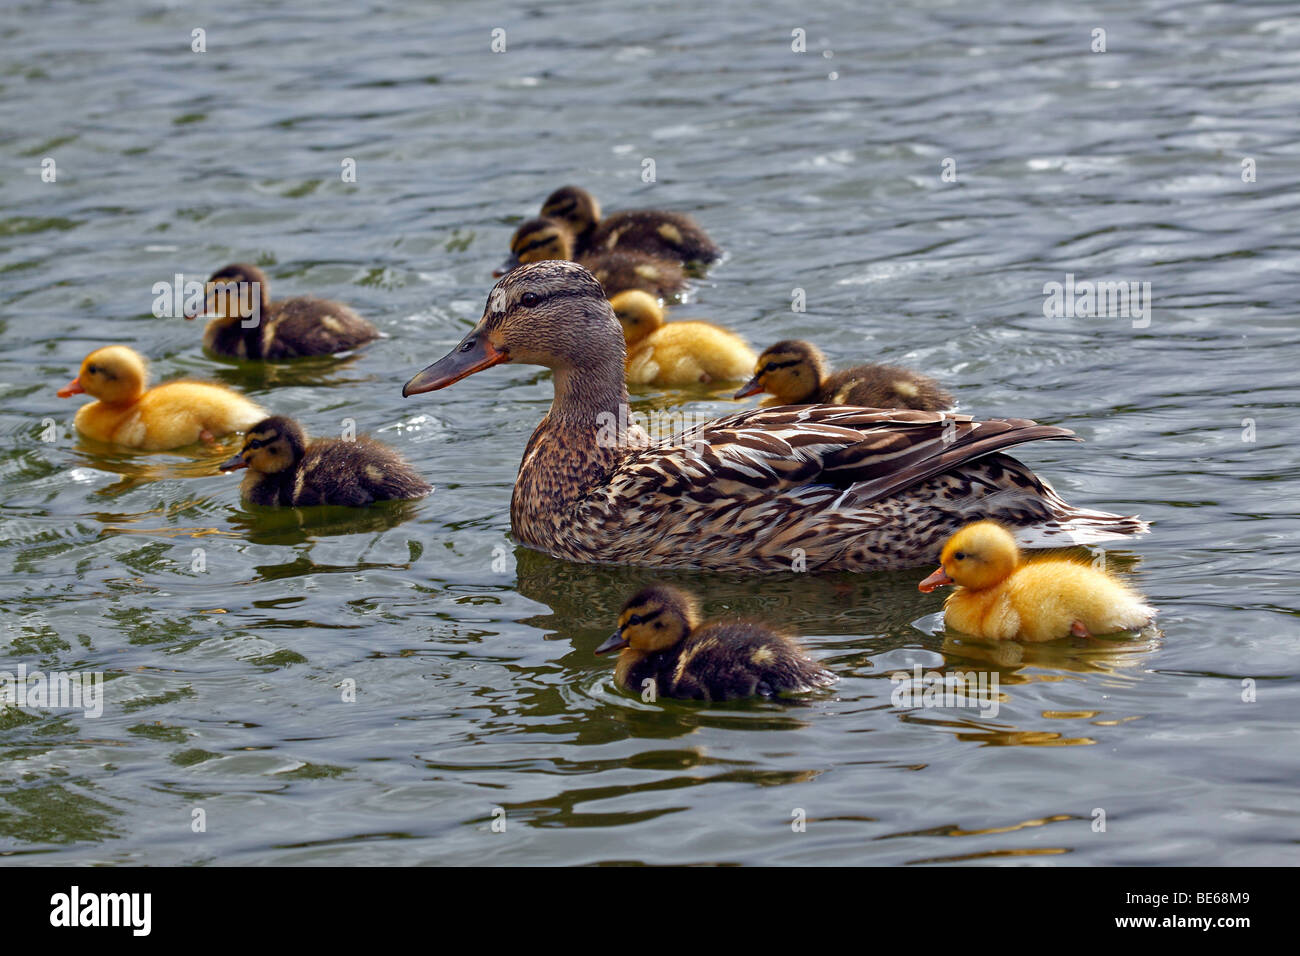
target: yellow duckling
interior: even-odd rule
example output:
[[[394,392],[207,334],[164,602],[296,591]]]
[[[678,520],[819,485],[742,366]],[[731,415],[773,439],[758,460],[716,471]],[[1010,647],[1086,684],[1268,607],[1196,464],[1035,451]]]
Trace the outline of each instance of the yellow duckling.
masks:
[[[716,380],[743,380],[756,361],[753,351],[738,335],[703,321],[676,321],[665,324],[663,307],[652,295],[640,290],[628,290],[611,297],[610,303],[623,329],[628,348],[626,366],[628,383],[667,386],[679,386]]]
[[[655,697],[716,701],[807,692],[837,680],[833,674],[808,658],[795,641],[758,623],[740,620],[700,623],[700,614],[694,597],[672,586],[657,584],[644,589],[625,603],[616,632],[596,649],[596,655],[620,650],[614,677],[619,686],[638,693],[652,688]]]
[[[146,390],[148,374],[145,358],[126,346],[115,345],[98,349],[84,359],[77,378],[56,393],[63,398],[84,393],[99,399],[79,409],[74,421],[79,432],[91,438],[148,451],[174,449],[202,440],[208,442],[231,432],[243,431],[266,416],[266,410],[228,388],[214,384],[190,381],[174,381]]]
[[[919,584],[919,589],[927,593],[940,586],[955,584],[959,586],[945,602],[945,624],[958,631],[992,640],[1017,639],[1030,642],[1048,641],[1074,634],[1079,637],[1139,629],[1151,621],[1157,611],[1144,603],[1144,598],[1106,572],[1077,561],[1050,558],[1023,563],[1012,534],[994,521],[980,521],[963,527],[948,540],[941,553],[941,567]]]
[[[522,264],[553,260],[575,260],[594,275],[610,296],[631,289],[640,289],[661,298],[674,296],[686,287],[685,275],[679,263],[642,252],[618,249],[611,251],[596,251],[575,255],[574,237],[565,224],[555,219],[539,218],[524,222],[517,229],[511,241],[511,254],[494,275],[499,276]]]
[[[305,432],[297,422],[284,416],[272,416],[256,423],[249,429],[241,452],[219,466],[225,472],[248,468],[241,486],[241,497],[248,503],[267,506],[342,505],[361,506],[380,500],[413,500],[429,494],[433,489],[394,449],[363,435],[351,440],[322,438],[309,443]]]
[[[770,347],[758,358],[752,379],[733,396],[737,399],[765,391],[774,397],[762,400],[761,406],[812,404],[831,404],[875,408],[901,408],[936,411],[952,408],[954,398],[933,379],[902,367],[882,364],[866,364],[831,374],[822,351],[806,341],[786,340]]]

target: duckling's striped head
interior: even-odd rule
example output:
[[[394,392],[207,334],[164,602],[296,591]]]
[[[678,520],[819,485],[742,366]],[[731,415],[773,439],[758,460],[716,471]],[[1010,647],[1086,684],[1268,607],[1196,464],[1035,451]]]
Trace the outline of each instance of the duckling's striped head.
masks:
[[[245,263],[235,263],[226,266],[212,274],[206,282],[204,316],[213,319],[247,319],[269,310],[270,303],[269,282],[264,272],[257,266]]]
[[[552,193],[546,200],[541,209],[541,215],[563,222],[571,231],[575,237],[582,237],[598,223],[601,217],[601,210],[597,201],[588,191],[576,186],[564,186]]]
[[[258,472],[269,474],[282,472],[294,468],[304,455],[307,447],[307,437],[301,426],[293,419],[283,416],[272,416],[257,423],[246,433],[243,447],[239,454],[219,466],[223,472],[246,468]]]
[[[994,586],[1010,575],[1020,563],[1019,549],[1011,533],[997,522],[985,520],[966,525],[949,538],[941,551],[940,568],[921,583],[920,589],[927,592],[947,584],[957,584],[975,591]]]
[[[780,404],[801,404],[813,401],[827,375],[827,364],[822,352],[810,343],[800,340],[785,340],[766,349],[757,361],[754,376],[747,385],[736,393],[735,399],[762,392],[768,392],[775,396]]]
[[[625,347],[622,332],[599,282],[584,267],[569,261],[546,261],[519,266],[504,277],[490,291],[483,315],[478,324],[452,352],[411,379],[402,392],[407,396],[440,388],[494,365],[506,362],[540,365],[558,371],[567,383],[574,379],[566,373],[576,368],[587,374],[574,387],[595,386],[595,371],[607,368],[615,373],[621,391]]]
[[[566,225],[555,219],[539,218],[525,221],[517,229],[511,240],[511,254],[494,275],[501,276],[518,265],[549,260],[571,260],[573,256],[573,237]]]
[[[658,299],[643,290],[628,290],[617,294],[609,299],[615,315],[623,329],[626,341],[630,345],[642,339],[664,324],[664,311]]]
[[[130,403],[139,398],[145,390],[148,379],[148,364],[142,355],[125,346],[115,345],[98,349],[88,355],[83,362],[76,379],[56,392],[61,397],[69,397],[75,394],[86,393],[110,405]]]
[[[686,638],[699,623],[700,617],[697,602],[692,595],[675,587],[664,584],[656,584],[642,590],[626,602],[620,614],[617,631],[596,650],[597,655],[626,648],[642,652],[660,651],[674,646]]]

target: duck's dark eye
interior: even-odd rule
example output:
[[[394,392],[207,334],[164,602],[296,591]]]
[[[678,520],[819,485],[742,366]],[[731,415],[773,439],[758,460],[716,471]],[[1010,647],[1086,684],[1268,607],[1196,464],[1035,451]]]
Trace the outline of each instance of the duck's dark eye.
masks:
[[[460,352],[467,352],[472,350],[476,343],[476,339],[470,339],[465,341],[459,349]]]
[[[954,558],[959,561],[966,559],[967,555],[963,552],[959,552],[955,553]]]
[[[626,626],[634,626],[643,623],[643,618],[638,615],[634,615],[628,619]]]
[[[761,371],[761,373],[765,374],[775,370],[775,363],[770,362],[765,365]]]
[[[525,292],[520,298],[520,302],[524,307],[531,308],[536,306],[541,303],[542,298],[539,294],[532,292]]]

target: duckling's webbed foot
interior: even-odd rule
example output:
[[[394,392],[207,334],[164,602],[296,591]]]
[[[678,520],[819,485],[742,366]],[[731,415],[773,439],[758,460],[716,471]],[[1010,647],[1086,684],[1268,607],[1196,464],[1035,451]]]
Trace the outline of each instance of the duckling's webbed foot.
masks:
[[[1075,620],[1071,623],[1070,630],[1072,635],[1081,638],[1091,638],[1092,635],[1085,625],[1080,620]]]

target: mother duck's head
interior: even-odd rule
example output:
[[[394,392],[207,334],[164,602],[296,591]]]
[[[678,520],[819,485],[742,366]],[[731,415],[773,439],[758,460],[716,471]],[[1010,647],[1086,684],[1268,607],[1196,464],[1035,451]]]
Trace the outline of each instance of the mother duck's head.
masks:
[[[624,335],[599,281],[587,270],[574,262],[551,260],[518,266],[498,281],[489,294],[482,318],[470,333],[451,352],[413,377],[403,388],[404,397],[443,388],[483,369],[506,362],[540,365],[560,372],[577,371],[593,373],[615,369],[621,384],[625,357]]]

